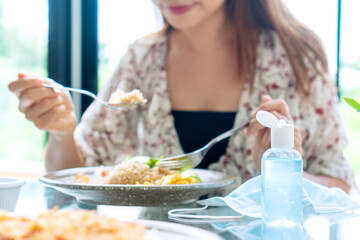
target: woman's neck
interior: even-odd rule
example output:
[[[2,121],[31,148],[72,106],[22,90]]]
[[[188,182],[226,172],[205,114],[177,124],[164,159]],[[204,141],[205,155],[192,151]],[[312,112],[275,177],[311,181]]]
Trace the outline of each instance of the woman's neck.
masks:
[[[174,45],[182,49],[186,49],[191,51],[200,52],[207,52],[229,42],[233,43],[236,36],[235,32],[232,25],[225,14],[225,11],[221,10],[216,12],[209,18],[198,25],[190,29],[182,30],[174,30],[172,34],[175,39],[176,37],[176,43]]]

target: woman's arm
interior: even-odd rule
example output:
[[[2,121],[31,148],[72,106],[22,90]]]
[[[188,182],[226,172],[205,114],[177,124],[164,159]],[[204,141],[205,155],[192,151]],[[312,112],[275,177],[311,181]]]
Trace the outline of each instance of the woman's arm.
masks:
[[[76,150],[73,135],[74,130],[77,123],[72,101],[70,94],[66,91],[56,91],[52,89],[43,87],[42,83],[46,83],[55,85],[56,83],[50,79],[30,74],[19,73],[18,78],[9,84],[9,88],[19,99],[19,109],[29,121],[33,122],[36,127],[49,133],[49,140],[47,144],[45,165],[47,171],[52,171],[72,167],[81,166],[82,162]]]
[[[77,151],[73,135],[74,129],[73,130],[65,133],[55,134],[57,133],[49,133],[49,137],[46,149],[45,163],[45,167],[47,172],[60,170],[63,169],[77,167],[81,167],[84,165],[82,160]]]
[[[348,192],[349,187],[355,187],[353,172],[347,160],[342,154],[347,142],[345,131],[341,120],[337,96],[334,86],[330,80],[324,79],[325,76],[320,75],[309,62],[308,71],[310,80],[308,94],[301,94],[297,88],[291,65],[286,53],[278,37],[274,34],[273,38],[274,42],[273,47],[264,49],[262,68],[271,69],[262,73],[261,81],[259,85],[264,86],[263,91],[274,98],[281,98],[285,100],[289,110],[290,114],[282,108],[264,108],[265,104],[269,105],[271,101],[262,103],[264,110],[277,112],[288,119],[293,119],[295,125],[301,130],[301,136],[295,127],[295,149],[302,153],[304,164],[304,176],[314,181],[330,187],[337,186]],[[265,150],[269,145],[270,134],[269,132],[253,142],[259,145],[262,143]],[[259,159],[263,151],[258,151],[258,156],[253,160]],[[272,65],[268,62],[282,63],[280,64]],[[249,131],[250,133],[257,129],[255,128]],[[302,140],[297,142],[296,139]]]
[[[348,142],[346,134],[339,111],[339,103],[337,98],[336,89],[332,82],[324,79],[314,72],[310,73],[312,79],[309,98],[310,102],[304,101],[300,104],[301,113],[304,117],[303,122],[305,123],[303,128],[304,138],[305,139],[303,143],[304,153],[303,157],[307,164],[303,171],[309,173],[303,176],[307,178],[329,187],[338,187],[342,189],[346,192],[349,192],[351,188],[356,186],[353,172],[349,163],[342,153]]]
[[[329,187],[336,187],[340,188],[347,193],[349,193],[351,188],[350,187],[349,185],[342,180],[337,178],[323,175],[315,175],[305,172],[303,172],[303,176],[308,179],[323,185]]]

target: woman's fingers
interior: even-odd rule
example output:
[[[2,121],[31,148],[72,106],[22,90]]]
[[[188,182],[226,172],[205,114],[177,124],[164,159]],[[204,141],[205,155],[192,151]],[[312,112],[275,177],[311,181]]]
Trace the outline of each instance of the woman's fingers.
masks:
[[[253,118],[250,122],[247,128],[246,128],[244,132],[246,136],[249,136],[265,128],[266,128],[257,121],[256,118]]]
[[[33,121],[36,127],[43,130],[47,131],[51,130],[56,120],[62,117],[63,113],[66,111],[64,106],[63,105],[59,105],[55,107],[50,109],[50,110],[35,118]]]
[[[291,118],[290,115],[288,106],[284,99],[276,99],[270,101],[262,102],[260,105],[253,114],[256,116],[256,113],[261,110],[268,111],[268,112],[275,111],[283,115],[289,119]]]
[[[259,123],[256,119],[257,118],[253,118],[250,122],[250,123],[246,130],[245,131],[245,135],[249,136],[254,133],[266,127]],[[291,119],[289,119],[285,116],[275,111],[271,111],[272,114],[279,120],[284,119],[282,120],[286,120],[288,123],[292,122]]]
[[[252,113],[252,117],[256,117],[256,115],[259,110],[259,108],[260,106],[265,103],[268,102],[272,101],[272,98],[268,95],[264,95],[262,98],[261,102],[259,106],[259,107],[257,107]]]
[[[284,120],[288,123],[292,123],[293,122],[292,119],[276,111],[272,111],[269,113],[271,113],[279,120]]]
[[[54,80],[30,74],[18,73],[18,79],[9,84],[9,89],[19,97],[19,110],[24,113],[27,119],[31,121],[40,129],[52,132],[72,131],[76,123],[76,118],[70,93],[64,90],[55,90],[51,88],[43,87],[43,83],[48,83],[54,85],[59,85]]]
[[[62,104],[63,104],[63,100],[61,96],[56,96],[58,97],[46,98],[42,100],[38,103],[29,108],[26,112],[24,112],[27,119],[31,121],[32,121],[53,108]]]
[[[289,109],[285,101],[281,99],[277,99],[273,100],[268,96],[264,96],[259,106],[252,114],[254,118],[251,120],[249,125],[245,131],[245,134],[248,136],[254,133],[253,152],[253,159],[255,164],[261,172],[261,157],[265,150],[271,148],[271,129],[263,126],[255,118],[258,111],[262,110],[267,111],[271,113],[279,120],[284,120],[289,123],[293,123],[289,111]],[[294,126],[294,148],[302,155],[302,142],[300,129]]]
[[[17,95],[19,97],[27,90],[33,88],[40,88],[42,85],[42,80],[38,78],[33,78],[23,77],[25,78],[18,79],[9,83],[8,87],[10,91]]]
[[[287,122],[291,122],[291,118],[290,116],[289,109],[286,103],[283,99],[277,99],[273,100],[270,96],[266,95],[264,96],[263,96],[262,100],[259,106],[252,114],[254,118],[251,121],[249,125],[245,131],[244,131],[247,136],[248,136],[264,128],[256,119],[256,115],[258,111],[262,110],[270,112],[274,115],[280,120],[283,119],[287,120]]]
[[[31,73],[20,72],[18,74],[18,78],[20,78],[32,76],[38,76],[34,73],[32,73],[30,72]]]
[[[261,143],[262,146],[266,149],[270,148],[271,134],[271,130],[267,128],[263,128],[255,133],[255,138],[256,142]]]
[[[264,152],[266,149],[266,147],[262,144],[263,140],[261,140],[265,137],[265,133],[269,130],[265,128],[258,131],[254,134],[254,140],[252,148],[252,153],[254,162],[257,168],[261,171],[261,157]]]
[[[262,98],[261,104],[260,105],[264,103],[269,102],[272,100],[271,96],[267,95],[264,95]]]
[[[262,137],[262,139],[261,137],[263,147],[266,149],[269,149],[271,146],[271,131],[270,129],[266,129],[262,131],[264,132]]]
[[[250,122],[248,127],[245,128],[244,132],[246,136],[249,136],[259,130],[263,128],[263,126],[257,122],[256,118],[256,112],[259,110],[255,110],[252,115],[253,117],[253,118]],[[272,100],[272,98],[268,95],[266,95],[262,97],[262,100],[260,105],[266,102],[268,102]]]
[[[61,94],[55,92],[51,89],[38,87],[39,88],[31,88],[25,91],[19,98],[19,110],[24,113],[26,113],[30,107],[32,107],[34,104],[39,102],[47,98],[55,98]]]
[[[52,79],[41,77],[35,75],[20,73],[18,73],[18,79],[11,82],[10,82],[8,86],[10,91],[14,93],[19,97],[27,90],[31,89],[32,88],[38,88],[42,87],[42,85],[45,81],[45,83],[56,84]],[[52,89],[47,89],[50,91],[54,92],[54,90]]]
[[[302,143],[301,130],[296,126],[294,126],[294,149],[296,149],[302,156]]]
[[[9,84],[9,89],[17,95],[19,99],[19,110],[25,114],[28,110],[28,109],[38,102],[46,98],[56,98],[61,93],[56,92],[52,89],[42,87],[43,82],[50,82],[45,78],[39,77],[34,75],[19,73],[18,75],[18,79],[14,81]]]

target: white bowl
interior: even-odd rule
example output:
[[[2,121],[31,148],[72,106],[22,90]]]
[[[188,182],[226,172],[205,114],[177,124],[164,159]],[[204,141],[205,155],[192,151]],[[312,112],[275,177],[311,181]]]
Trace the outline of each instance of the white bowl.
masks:
[[[10,211],[14,211],[17,203],[21,188],[25,183],[25,181],[21,179],[14,178],[0,177],[0,209]]]

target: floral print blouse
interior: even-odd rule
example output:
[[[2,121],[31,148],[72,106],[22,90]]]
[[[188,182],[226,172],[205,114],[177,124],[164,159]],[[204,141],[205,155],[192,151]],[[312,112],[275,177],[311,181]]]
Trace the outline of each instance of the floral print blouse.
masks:
[[[124,160],[126,156],[144,155],[154,157],[184,154],[175,128],[167,84],[166,60],[168,37],[164,34],[143,38],[131,44],[112,77],[98,94],[101,99],[108,100],[117,87],[126,92],[139,88],[148,102],[139,109],[115,110],[107,108],[94,101],[84,114],[74,134],[77,146],[85,160],[85,166],[108,165],[114,165]],[[268,94],[274,99],[280,98],[285,100],[289,107],[291,116],[296,126],[300,128],[303,141],[303,167],[308,173],[326,175],[338,178],[355,187],[353,173],[347,161],[343,155],[343,150],[347,143],[345,132],[340,116],[338,106],[338,101],[335,88],[330,81],[325,81],[313,71],[309,71],[311,78],[311,94],[304,100],[295,89],[293,72],[285,50],[278,35],[273,32],[264,32],[260,37],[257,60],[257,68],[252,95],[249,90],[250,83],[246,82],[243,90],[235,120],[234,126],[243,123],[259,105],[263,95]],[[253,162],[251,150],[253,137],[247,137],[241,131],[230,138],[225,154],[221,156],[218,162],[211,165],[210,169],[237,175],[237,185],[260,173]]]

